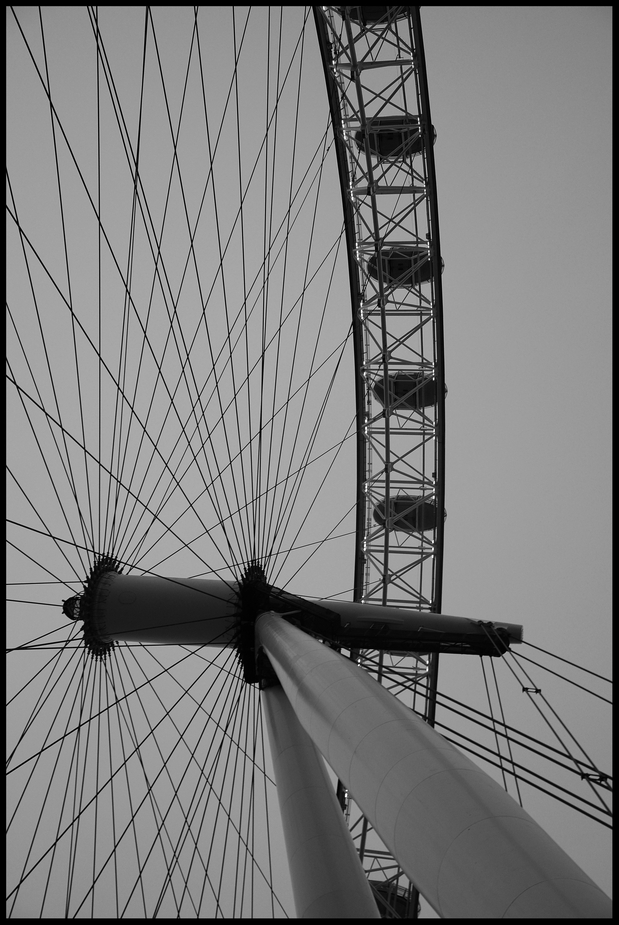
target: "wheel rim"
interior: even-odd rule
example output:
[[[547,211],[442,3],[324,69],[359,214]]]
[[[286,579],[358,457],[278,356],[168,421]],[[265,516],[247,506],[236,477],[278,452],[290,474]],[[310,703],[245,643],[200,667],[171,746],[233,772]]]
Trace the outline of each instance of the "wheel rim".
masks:
[[[89,542],[84,537],[95,535],[91,522],[96,522],[101,517],[96,506],[93,509],[75,504],[73,509],[73,521],[80,530],[72,536],[40,523],[40,514],[45,513],[48,503],[44,485],[58,484],[59,478],[70,484],[73,478],[79,488],[80,497],[84,498],[84,475],[80,483],[79,467],[68,476],[61,463],[65,437],[72,446],[69,435],[80,437],[82,422],[78,419],[72,429],[65,425],[63,430],[55,423],[54,413],[47,406],[47,420],[52,422],[50,430],[56,429],[60,450],[53,448],[50,453],[46,447],[42,450],[25,440],[18,425],[12,428],[15,444],[11,447],[10,458],[19,460],[19,467],[13,463],[11,474],[9,499],[14,504],[13,517],[22,525],[17,532],[23,538],[27,527],[32,543],[26,546],[12,535],[17,547],[31,555],[29,580],[53,580],[54,601],[50,600],[50,585],[21,584],[26,581],[23,552],[16,552],[18,564],[11,560],[12,576],[20,586],[13,596],[27,603],[11,606],[9,616],[13,618],[11,642],[29,645],[28,656],[38,660],[27,676],[23,674],[23,662],[18,662],[10,676],[17,690],[25,689],[25,700],[20,702],[19,731],[11,740],[11,747],[24,734],[19,743],[20,748],[29,745],[25,736],[34,734],[36,723],[43,725],[45,733],[36,735],[39,749],[43,757],[37,763],[38,780],[30,781],[17,812],[21,812],[11,823],[12,846],[17,849],[11,858],[15,873],[10,890],[26,874],[18,899],[14,891],[11,896],[13,914],[115,914],[123,913],[136,915],[183,914],[261,914],[260,910],[266,908],[266,915],[283,914],[285,909],[292,911],[290,898],[286,896],[286,885],[275,899],[269,886],[266,900],[258,887],[254,885],[274,882],[279,871],[278,865],[268,861],[263,864],[258,858],[257,833],[265,827],[272,814],[268,810],[261,816],[252,808],[257,805],[257,780],[263,784],[263,788],[270,796],[265,796],[265,806],[273,805],[272,784],[268,776],[268,755],[263,754],[260,707],[254,690],[246,686],[224,686],[225,678],[238,679],[238,667],[225,660],[228,652],[208,663],[204,653],[166,653],[163,649],[148,653],[149,681],[141,674],[142,668],[136,659],[147,657],[128,648],[122,654],[117,650],[104,663],[85,658],[78,626],[60,619],[44,620],[40,633],[32,630],[37,612],[53,613],[57,616],[60,610],[60,602],[79,588],[95,562],[95,555],[112,554],[121,542],[126,542],[131,530],[131,522],[127,523],[127,512],[134,499],[129,491],[126,498],[119,498],[118,514],[108,513],[108,525],[114,537],[110,542]],[[102,766],[109,759],[105,746],[101,752],[105,760],[98,762],[92,760],[93,743],[97,738],[113,735],[108,716],[113,712],[109,704],[115,700],[116,744],[122,753],[121,730],[128,755],[133,748],[135,754],[122,761],[114,779],[117,781],[125,774],[131,785],[125,786],[125,802],[122,804],[117,796],[117,817],[129,816],[133,821],[120,840],[125,844],[132,840],[134,847],[130,853],[132,868],[122,869],[126,859],[122,849],[117,849],[110,860],[104,850],[106,837],[115,843],[120,836],[119,830],[106,836],[102,820],[110,812],[110,803],[105,804],[100,800],[97,822],[102,849],[93,850],[94,839],[95,811],[88,802],[88,794],[99,790],[106,773],[109,779],[111,771]],[[37,253],[43,253],[40,241],[45,239],[61,269],[54,270],[54,278],[61,282],[67,278],[64,270],[64,245],[57,243],[63,239],[60,230],[55,238],[42,218],[46,215],[44,194],[57,187],[56,175],[37,175],[31,169],[32,152],[37,150],[37,145],[32,140],[37,136],[29,125],[25,136],[29,146],[17,145],[12,150],[9,143],[9,152],[19,149],[20,156],[29,148],[28,158],[24,157],[30,186],[40,192],[36,210],[32,206],[28,217],[27,197],[24,200],[23,189],[13,198],[13,192],[9,193],[9,212],[18,217],[24,234],[34,241],[38,230]],[[9,228],[15,233],[10,243],[9,308],[16,309],[23,304],[23,293],[30,290],[29,270],[35,278],[35,289],[43,294],[46,307],[66,308],[28,244],[16,231],[16,220],[9,216]],[[202,766],[205,764],[206,748],[200,753],[199,736],[189,722],[188,731],[176,719],[176,706],[185,725],[194,710],[202,733],[208,720],[221,732],[221,739],[213,738],[212,748],[219,751],[219,759],[213,758],[211,782],[222,797],[230,798],[230,808],[233,806],[234,797],[229,797],[231,788],[237,794],[244,793],[233,809],[238,812],[230,821],[220,803],[211,816],[204,814],[200,828],[200,810],[198,808],[200,782],[208,789],[207,776]],[[134,545],[118,567],[149,569],[148,555],[159,562],[165,551],[172,551],[177,538],[164,529],[171,524],[161,516],[167,509],[153,505],[157,513],[151,526],[160,530],[157,536],[159,555],[152,550],[146,551],[148,544]],[[227,854],[235,876],[228,876],[213,858],[216,849],[200,853],[195,848],[194,832],[199,831],[201,839],[206,826],[217,827],[217,818],[224,819],[217,843],[226,847],[219,852],[223,858]],[[388,683],[395,692],[409,698],[413,694],[413,705],[417,689],[415,685],[415,674],[406,660],[393,659],[393,664],[387,667]],[[141,260],[137,237],[135,238],[134,251],[129,250],[130,231],[126,231],[126,239],[121,250],[124,265],[121,270],[128,276],[131,271],[132,291],[139,290],[136,281]],[[22,400],[36,410],[36,401],[40,399],[31,386],[30,374],[19,368],[22,392],[11,393],[18,409],[22,408]],[[52,804],[56,797],[55,822],[57,827],[52,834],[63,832],[58,845],[49,849],[55,842],[49,838],[50,824],[47,816],[40,820],[33,807],[46,802]],[[56,357],[70,368],[73,328],[69,328],[69,335],[59,350],[55,339],[62,336],[61,328],[52,330],[49,346],[56,347]],[[33,27],[25,15],[17,14],[25,31],[31,27],[30,36],[39,36],[31,41],[36,59],[45,75],[42,43],[36,20]],[[181,787],[173,797],[168,797],[158,805],[155,802],[155,789],[173,787],[170,777],[177,782],[194,772],[194,779],[186,781],[187,799]],[[17,358],[21,358],[21,345],[15,340],[12,319],[20,315],[15,309],[9,321],[13,365],[10,375],[10,387],[18,370]],[[123,328],[123,317],[126,310],[130,316],[133,309],[130,303],[128,307],[123,285],[116,291],[118,305],[123,305],[115,311],[120,332]],[[150,814],[150,830],[147,823],[142,830],[146,832],[146,847],[138,852],[134,845],[140,842],[137,831],[141,827],[143,810],[137,809],[137,804],[147,805]],[[26,755],[26,764],[21,764],[23,753],[14,759],[12,781],[32,765],[34,753],[32,749]],[[55,874],[60,870],[61,875],[48,882],[47,874],[50,870],[44,866],[51,859],[48,854],[34,871],[35,858],[40,858],[46,851],[54,851]],[[244,555],[239,551],[234,561],[238,565],[252,560],[254,554],[261,557],[259,541],[253,548],[250,541]],[[393,124],[382,126],[386,136],[389,128],[388,148],[383,156],[392,158],[398,150],[397,138],[394,142]],[[199,556],[187,568],[182,568],[182,574],[196,574],[197,569],[204,566],[199,557],[207,557],[199,541],[193,546],[199,548]],[[67,805],[74,817],[78,815],[77,824],[65,832],[59,824]],[[42,767],[54,771],[53,777],[62,779],[64,790],[48,790],[49,778],[42,772]],[[38,110],[42,120],[47,120],[47,144],[51,144],[49,104],[43,92],[43,108]],[[117,367],[113,370],[118,379],[127,375],[118,358],[125,355],[117,340],[114,352]],[[58,728],[54,708],[61,707],[65,729],[70,731],[54,739],[52,732]],[[133,417],[134,401],[120,401],[119,417],[124,409],[126,428]],[[100,467],[109,480],[109,470],[112,469],[112,454],[116,464],[124,456],[122,447],[117,446],[110,456],[107,466]],[[34,471],[34,459],[39,457],[51,466],[53,477],[51,479],[45,466],[36,471],[40,479],[39,485],[35,477],[31,480]],[[84,472],[94,459],[101,459],[96,440],[97,452],[94,452],[90,443],[92,456],[78,459]],[[53,25],[44,16],[48,51],[52,50]],[[200,404],[187,406],[189,420],[199,419],[202,411]],[[32,854],[30,841],[24,847],[24,834],[20,826],[29,829],[30,838],[35,831],[35,853]],[[234,701],[233,709],[219,714],[216,711],[223,698]],[[383,371],[382,395],[389,394],[391,371]],[[209,677],[216,672],[219,680],[210,688],[201,667],[208,665]],[[354,524],[344,520],[334,530],[353,534]],[[46,370],[46,359],[40,351],[33,354],[36,366]],[[180,823],[170,825],[168,808],[178,808]],[[376,146],[382,130],[374,124],[369,139]],[[18,192],[17,173],[14,160],[10,164],[13,189]],[[107,272],[120,277],[122,274],[107,255]],[[384,402],[378,393],[377,385],[380,379],[372,380],[367,386],[374,391],[374,400]],[[189,517],[181,518],[174,531],[182,537]],[[167,501],[165,493],[158,500],[170,506],[178,499],[175,489]],[[252,520],[246,508],[239,519],[244,530]],[[77,885],[81,885],[84,876],[88,882],[98,881],[94,890],[89,887],[79,892]],[[123,38],[129,44],[130,36],[138,35],[143,40],[143,30],[127,30]],[[176,377],[168,378],[167,366],[163,378],[170,385],[171,394],[178,383]],[[75,290],[79,290],[80,273],[76,273],[72,262],[72,282]],[[171,258],[167,264],[179,280],[182,271]],[[9,71],[9,90],[11,90],[11,81],[17,73],[21,82],[24,74],[19,68]],[[368,667],[381,675],[382,663],[371,664],[371,653],[368,653]],[[151,699],[142,701],[143,706],[137,706],[139,693],[144,687]],[[315,534],[309,533],[309,546],[306,551],[313,551],[318,544]],[[159,868],[148,854],[151,845],[159,853]],[[332,593],[343,591],[345,583],[334,581],[332,588],[326,589]],[[236,742],[236,752],[224,752],[224,744],[234,739]],[[239,13],[236,26],[238,26],[237,36],[240,44],[244,21]],[[163,778],[147,775],[152,765],[163,771]],[[16,283],[18,262],[21,260],[24,275],[20,285]],[[73,753],[64,752],[60,759],[58,741],[63,740],[65,748],[73,747]],[[132,697],[137,705],[133,711],[124,711],[120,704],[128,704]],[[20,317],[20,335],[24,338],[29,322]],[[90,19],[86,31],[90,34],[91,48],[96,48],[96,42],[92,41],[93,19]],[[23,84],[19,88],[19,103],[23,106],[27,93]],[[53,71],[50,60],[50,79],[55,89],[59,71]],[[385,493],[374,496],[372,505],[389,500]],[[202,870],[197,888],[192,880],[195,867]],[[112,344],[106,337],[109,335],[101,335],[105,345],[103,352],[106,357]],[[336,542],[328,536],[330,542],[320,547],[323,551],[336,548]],[[141,727],[136,722],[140,710],[148,714]],[[81,855],[88,840],[91,846],[86,863]],[[136,787],[132,776],[137,765],[141,783]],[[162,460],[152,445],[148,459]],[[104,13],[95,17],[104,35]],[[244,819],[245,834],[238,838],[239,820]],[[76,746],[77,737],[72,731],[77,727],[85,732]],[[126,685],[132,668],[134,694]],[[275,844],[278,836],[273,830],[265,838]],[[364,522],[372,524],[370,501]],[[222,561],[225,561],[230,549],[224,540]],[[91,56],[92,73],[96,73],[96,51]],[[105,84],[105,69],[102,60],[99,80]],[[29,632],[24,632],[24,614],[28,612]],[[131,229],[131,208],[126,215],[126,228]],[[127,200],[133,204],[132,188],[130,182]],[[347,481],[341,477],[335,480],[339,489]],[[303,570],[295,574],[295,581],[303,581]],[[169,754],[157,750],[163,744],[169,747]],[[184,750],[186,759],[176,761],[180,750]],[[40,848],[41,833],[45,831],[45,847]],[[9,125],[17,125],[9,108]],[[56,26],[66,30],[66,23],[58,19]],[[97,871],[104,865],[106,872],[97,879]],[[122,889],[116,895],[115,882],[123,883]],[[341,553],[352,561],[353,553],[350,550]],[[204,868],[208,867],[214,876],[204,877]],[[35,331],[37,322],[34,314],[29,317]],[[378,21],[386,8],[376,8]],[[389,891],[384,886],[376,888],[384,896]],[[180,227],[187,225],[182,208]],[[24,248],[31,255],[26,263],[23,258]],[[49,634],[49,626],[59,627],[55,634]],[[150,484],[141,482],[142,473],[138,469],[138,485]],[[64,518],[55,523],[64,529],[66,521]],[[140,738],[140,727],[151,741]],[[385,575],[385,569],[377,569],[381,581]],[[135,750],[135,742],[140,742],[140,758]],[[84,217],[79,208],[72,219]],[[136,215],[139,216],[139,197],[135,201]],[[169,743],[172,738],[177,744],[175,753]],[[155,195],[161,213],[163,200]],[[346,292],[342,292],[341,303],[344,304],[348,296]],[[273,18],[274,33],[277,32],[278,19]],[[383,584],[375,587],[375,592],[382,594]],[[70,561],[76,566],[77,573],[68,568]],[[376,22],[361,22],[375,29]],[[63,392],[63,407],[66,406],[67,391]],[[15,42],[9,43],[9,56],[14,48]],[[306,593],[316,593],[312,583]],[[53,577],[43,570],[50,565]],[[110,380],[112,367],[104,371]],[[313,562],[318,561],[319,552],[314,552]],[[157,781],[150,794],[150,781]],[[54,102],[63,96],[54,92]],[[425,604],[435,599],[427,594]],[[62,38],[65,42],[70,31],[65,31]],[[350,463],[343,466],[349,476]],[[91,718],[87,723],[83,718],[89,712]],[[76,293],[73,301],[76,307],[79,301]],[[306,590],[295,583],[294,590]],[[25,495],[18,486],[28,487]],[[47,765],[43,765],[43,759],[52,758]],[[128,798],[137,796],[132,806]],[[87,808],[79,815],[79,805]],[[182,386],[190,393],[191,384]],[[215,778],[218,773],[221,780],[215,785]],[[228,898],[219,902],[220,893]],[[162,697],[158,703],[154,690]],[[157,881],[156,889],[151,890],[153,881]],[[128,887],[123,880],[123,873],[129,882]],[[109,230],[110,224],[106,219],[105,230]],[[192,540],[198,534],[190,530]],[[336,555],[328,555],[327,559],[337,559]],[[174,574],[174,569],[166,570],[166,574]],[[22,793],[22,781],[16,801]],[[158,35],[161,35],[159,25],[155,24]],[[33,74],[33,66],[31,60],[28,66]],[[45,253],[48,268],[52,265]],[[234,486],[230,483],[230,493],[234,493]],[[107,503],[105,500],[101,504],[101,512]],[[24,725],[23,715],[30,717]],[[146,553],[145,559],[134,558]],[[73,712],[68,711],[68,703],[71,703]],[[173,29],[174,24],[169,23],[165,27]],[[179,325],[177,336],[184,330]],[[76,312],[78,320],[85,316]],[[228,568],[228,574],[233,575],[235,571]],[[405,148],[408,142],[405,139],[401,147]],[[150,729],[167,731],[161,734]],[[113,70],[122,58],[117,58]],[[203,529],[203,524],[198,524],[196,529]],[[423,676],[425,669],[423,666],[419,673]],[[108,830],[113,828],[113,823],[108,823]],[[182,555],[175,560],[182,563]],[[121,151],[121,142],[118,141],[118,150]],[[157,234],[151,240],[157,243]],[[43,376],[43,385],[49,385]],[[210,561],[211,568],[218,563]],[[169,687],[163,687],[163,678]],[[42,800],[41,794],[46,794],[46,800]],[[64,851],[64,860],[58,860]],[[9,416],[10,424],[16,419]],[[290,574],[295,570],[290,564]],[[44,779],[37,793],[38,784]],[[16,64],[10,56],[10,64]],[[81,253],[78,241],[77,253]],[[238,259],[234,270],[238,271]],[[162,445],[156,448],[162,453]],[[321,586],[320,594],[326,593]],[[342,396],[346,389],[339,390]],[[402,671],[407,676],[402,680]],[[229,780],[236,781],[233,787]],[[327,510],[328,504],[320,509]],[[79,323],[76,328],[79,337]],[[286,577],[279,582],[286,583]],[[61,224],[56,222],[56,230]],[[113,301],[109,293],[107,299]],[[88,433],[88,423],[84,425]],[[67,548],[71,555],[67,558]],[[200,697],[195,692],[200,689]],[[139,513],[133,523],[135,526]],[[58,208],[55,213],[58,220]],[[151,251],[151,263],[154,259]],[[137,541],[139,534],[133,537]],[[66,568],[69,573],[60,570]],[[62,588],[62,593],[55,593]]]

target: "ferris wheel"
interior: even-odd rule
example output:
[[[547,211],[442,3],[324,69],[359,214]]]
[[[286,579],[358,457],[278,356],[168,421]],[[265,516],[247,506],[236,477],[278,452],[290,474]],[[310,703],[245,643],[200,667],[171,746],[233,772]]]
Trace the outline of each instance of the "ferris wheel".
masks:
[[[445,480],[445,387],[440,246],[431,118],[419,10],[413,7],[225,8],[16,8],[8,22],[8,352],[10,649],[9,916],[281,917],[295,913],[288,869],[291,824],[280,821],[281,763],[272,742],[296,729],[285,646],[303,647],[359,674],[399,706],[433,726],[440,652],[498,656],[520,640],[520,628],[441,616]],[[316,776],[329,783],[375,915],[415,916],[420,886],[335,762],[332,781],[318,757]],[[315,746],[299,738],[306,764]]]

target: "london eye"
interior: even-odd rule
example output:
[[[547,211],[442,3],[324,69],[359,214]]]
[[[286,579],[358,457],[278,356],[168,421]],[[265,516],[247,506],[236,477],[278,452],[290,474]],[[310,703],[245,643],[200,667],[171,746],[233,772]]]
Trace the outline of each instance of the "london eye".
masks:
[[[560,668],[519,643],[536,638],[528,613],[508,608],[484,571],[485,589],[457,604],[443,594],[443,562],[452,496],[466,497],[470,520],[484,509],[473,482],[458,489],[457,460],[451,460],[446,498],[446,395],[442,289],[451,264],[439,236],[436,164],[443,133],[433,111],[418,7],[218,8],[14,8],[8,18],[7,188],[9,799],[8,915],[18,917],[287,917],[301,913],[289,879],[290,834],[280,816],[281,774],[273,745],[274,716],[285,730],[291,686],[280,648],[299,638],[375,681],[393,701],[481,763],[531,815],[544,815],[536,800],[556,798],[576,817],[590,852],[609,819],[610,773],[585,737],[569,743],[535,671],[520,655]],[[338,767],[321,765],[376,915],[416,918],[425,891]],[[500,416],[492,400],[496,371],[479,330],[477,347],[466,351],[476,387],[454,425],[485,435]],[[508,550],[523,585],[538,554],[536,532],[548,519],[548,499],[520,493],[532,542]],[[545,646],[573,662],[569,677],[603,701],[603,669],[569,644],[569,632]],[[464,305],[482,304],[489,252],[479,240],[466,249],[477,261],[458,277],[470,289],[456,326],[465,331]],[[509,658],[516,689],[548,732],[504,712],[497,675]],[[518,370],[525,404],[532,372],[527,364],[546,336],[542,318]],[[484,707],[458,693],[474,663]],[[480,569],[492,568],[494,534],[476,551]],[[590,356],[574,369],[585,391],[594,364]],[[576,863],[604,889],[583,850]],[[528,600],[539,621],[553,604]],[[588,628],[604,649],[604,620]],[[439,915],[447,913],[431,890],[426,899]],[[540,371],[537,396],[553,391]],[[561,829],[550,834],[571,854]],[[473,528],[463,546],[481,543]],[[551,762],[562,777],[548,784]],[[528,298],[524,269],[519,300]],[[489,178],[477,195],[492,196]]]

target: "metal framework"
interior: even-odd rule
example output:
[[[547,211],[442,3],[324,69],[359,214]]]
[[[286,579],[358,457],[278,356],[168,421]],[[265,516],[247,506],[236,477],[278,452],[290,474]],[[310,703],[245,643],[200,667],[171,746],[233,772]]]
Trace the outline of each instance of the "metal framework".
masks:
[[[234,648],[240,664],[239,687],[265,708],[299,914],[356,917],[400,917],[416,917],[418,893],[409,878],[416,877],[435,908],[454,914],[484,915],[492,888],[480,899],[469,875],[480,857],[499,868],[495,822],[501,811],[478,819],[492,836],[484,845],[452,847],[468,826],[466,799],[459,800],[456,826],[441,800],[461,771],[482,775],[432,731],[439,651],[500,655],[521,637],[521,627],[442,615],[441,592],[444,509],[444,379],[440,245],[433,148],[436,135],[431,120],[418,7],[314,7],[332,119],[344,211],[354,331],[357,446],[356,552],[353,601],[308,600],[274,586],[253,551],[235,581],[123,574],[124,560],[97,552],[82,592],[64,601],[64,616],[83,623],[84,664],[95,669],[112,662],[115,642]],[[443,894],[419,874],[428,854],[436,874],[448,853],[452,863]],[[426,798],[417,816],[411,807],[411,768]],[[453,756],[438,769],[449,776],[436,783],[435,751]],[[336,799],[320,753],[339,777]],[[526,849],[528,872],[537,873],[535,851]],[[470,803],[483,808],[483,782]],[[513,900],[499,889],[502,910]],[[390,774],[398,787],[381,789]],[[470,905],[458,905],[464,888]],[[359,797],[358,807],[349,796],[348,786]],[[304,671],[312,660],[323,669]],[[385,812],[375,812],[381,793]],[[252,787],[239,792],[253,801]],[[177,741],[186,740],[175,725]],[[399,766],[405,748],[406,767]]]
[[[357,368],[357,543],[354,587],[356,600],[441,613],[444,518],[444,448],[445,394],[440,243],[433,147],[436,135],[431,121],[419,8],[396,5],[392,7],[318,7],[315,13],[337,149],[347,240]],[[340,784],[339,795],[370,877],[376,877],[375,891],[385,915],[416,914],[418,895]],[[411,690],[416,708],[433,722],[439,655],[415,658],[364,649],[349,653],[381,680],[385,657],[402,675],[402,692]]]
[[[361,349],[358,389],[360,507],[365,516],[359,548],[356,592],[360,600],[440,612],[444,506],[444,373],[442,329],[441,261],[432,145],[435,138],[430,118],[418,9],[410,7],[317,7],[316,13],[339,156],[349,243],[353,310]],[[437,511],[422,531],[414,527],[423,508]]]

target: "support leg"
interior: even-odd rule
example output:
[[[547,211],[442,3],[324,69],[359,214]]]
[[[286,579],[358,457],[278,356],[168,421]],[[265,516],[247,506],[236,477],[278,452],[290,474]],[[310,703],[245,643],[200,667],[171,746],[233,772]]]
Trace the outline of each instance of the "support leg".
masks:
[[[300,724],[282,688],[278,685],[263,690],[261,695],[267,719],[267,724],[297,914],[298,918],[380,918],[378,910],[322,759],[311,740]]]
[[[611,918],[611,901],[547,834],[496,782],[357,666],[271,612],[257,618],[257,643],[262,645],[298,718],[334,771],[343,782],[400,865],[441,917],[480,918]]]

